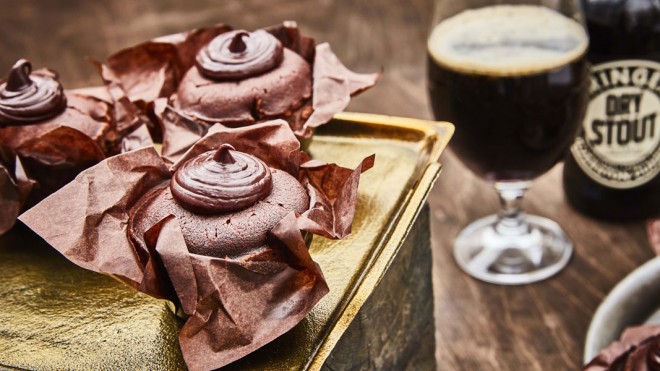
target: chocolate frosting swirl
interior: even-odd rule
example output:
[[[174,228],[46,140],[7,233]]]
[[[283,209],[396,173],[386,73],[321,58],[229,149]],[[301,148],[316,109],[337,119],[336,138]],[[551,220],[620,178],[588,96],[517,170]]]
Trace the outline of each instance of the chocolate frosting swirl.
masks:
[[[267,197],[272,191],[272,177],[270,169],[258,158],[235,150],[231,145],[224,144],[216,151],[206,152],[188,161],[178,169],[171,180],[170,187],[172,194],[179,205],[195,213],[206,214],[225,213],[244,209]]]
[[[15,63],[10,72],[6,82],[0,85],[0,123],[13,125],[39,122],[55,116],[62,112],[66,107],[67,102],[62,86],[56,78],[43,74],[31,74],[32,68],[31,63],[23,58]]]
[[[258,30],[251,33],[241,30],[221,34],[215,38],[197,54],[196,65],[202,75],[210,79],[219,80],[239,80],[264,73],[280,65],[283,59],[283,47],[280,41],[265,30]]]

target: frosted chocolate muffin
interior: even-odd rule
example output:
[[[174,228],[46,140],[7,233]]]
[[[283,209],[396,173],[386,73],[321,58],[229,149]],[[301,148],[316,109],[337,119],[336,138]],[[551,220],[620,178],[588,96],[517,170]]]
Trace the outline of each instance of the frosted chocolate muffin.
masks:
[[[238,30],[224,33],[218,36],[200,50],[196,57],[195,64],[184,76],[175,95],[171,99],[172,106],[183,114],[208,123],[220,123],[227,126],[239,126],[248,125],[274,118],[281,118],[295,125],[298,121],[307,119],[311,113],[311,107],[304,111],[298,111],[312,95],[312,67],[302,56],[283,46],[276,37],[264,30],[252,32]]]
[[[620,339],[601,351],[597,356],[584,367],[584,371],[641,371],[660,370],[660,325],[651,326],[647,325],[646,326],[632,327],[625,330]]]
[[[212,125],[217,124],[233,128],[249,126],[275,119],[284,119],[303,145],[310,138],[315,128],[328,122],[348,105],[351,98],[373,86],[381,74],[359,74],[351,71],[342,64],[327,43],[316,44],[314,39],[302,35],[295,22],[289,21],[254,31],[235,30],[222,24],[161,37],[120,51],[108,57],[108,70],[113,72],[113,78],[125,88],[130,99],[145,110],[145,114],[154,120],[153,131],[162,137],[164,158],[173,163],[198,139],[205,135]]]
[[[113,130],[111,109],[110,105],[96,98],[65,91],[58,79],[58,75],[53,70],[43,69],[32,72],[31,63],[21,58],[12,68],[7,79],[0,87],[0,139],[9,149],[18,150],[31,141],[61,126],[69,127],[91,139],[98,148],[99,155],[119,153],[118,134]]]
[[[222,258],[236,258],[268,248],[268,234],[291,210],[301,215],[309,206],[309,198],[306,191],[296,178],[281,170],[270,168],[259,159],[246,153],[235,151],[233,147],[225,144],[216,151],[209,151],[189,160],[175,172],[168,186],[155,189],[144,195],[131,211],[128,232],[132,242],[144,249],[148,248],[144,239],[145,232],[169,215],[176,215],[188,249],[191,253]]]
[[[0,187],[0,207],[9,210],[7,205],[12,205],[10,210],[0,216],[0,235],[13,226],[18,213],[27,205],[37,202],[74,179],[77,174],[109,156],[117,154],[122,150],[123,140],[127,135],[133,135],[142,122],[137,116],[132,115],[130,102],[117,103],[113,99],[113,92],[103,87],[70,91],[64,90],[56,72],[46,69],[33,70],[29,61],[21,59],[12,67],[7,78],[0,85],[0,153],[5,187]],[[141,146],[138,140],[135,145]]]
[[[315,234],[334,239],[342,238],[350,233],[357,202],[360,174],[373,166],[375,157],[369,155],[353,170],[307,158],[286,122],[277,120],[239,128],[228,128],[217,124],[204,138],[198,140],[175,164],[167,164],[153,146],[113,156],[86,170],[81,176],[21,215],[20,219],[72,262],[86,269],[114,276],[137,290],[175,303],[187,318],[178,335],[183,357],[190,370],[219,368],[247,355],[288,331],[301,321],[329,290],[320,268],[311,257],[305,234]]]
[[[143,124],[141,120],[127,111],[127,107],[113,101],[110,93],[104,87],[93,89],[64,90],[55,72],[47,69],[40,69],[33,72],[29,61],[20,59],[12,68],[7,79],[0,87],[0,140],[12,155],[19,158],[28,176],[37,181],[39,189],[47,193],[51,192],[72,180],[79,172],[109,156],[118,154],[122,149],[122,140]]]

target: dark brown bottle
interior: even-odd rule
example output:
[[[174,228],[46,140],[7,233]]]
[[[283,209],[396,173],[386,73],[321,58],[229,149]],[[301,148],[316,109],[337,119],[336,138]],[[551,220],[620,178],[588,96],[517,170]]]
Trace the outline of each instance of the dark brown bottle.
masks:
[[[611,220],[635,220],[660,216],[660,0],[584,0],[583,4],[590,41],[588,57],[592,64],[590,101],[581,131],[565,161],[563,183],[568,201],[578,210],[593,217]]]

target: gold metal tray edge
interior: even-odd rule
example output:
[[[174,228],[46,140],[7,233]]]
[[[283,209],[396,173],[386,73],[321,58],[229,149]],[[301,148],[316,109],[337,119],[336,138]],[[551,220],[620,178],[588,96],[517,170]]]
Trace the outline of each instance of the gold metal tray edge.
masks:
[[[428,139],[432,139],[427,163],[417,183],[412,187],[410,192],[402,204],[402,208],[392,222],[384,244],[377,253],[375,258],[366,271],[352,296],[330,332],[325,338],[308,364],[304,369],[311,370],[320,370],[326,360],[341,337],[355,318],[360,309],[379,283],[396,256],[426,200],[433,185],[441,172],[442,166],[438,162],[441,154],[445,150],[454,131],[454,127],[451,123],[365,113],[342,112],[334,116],[334,120],[384,125],[422,131]]]

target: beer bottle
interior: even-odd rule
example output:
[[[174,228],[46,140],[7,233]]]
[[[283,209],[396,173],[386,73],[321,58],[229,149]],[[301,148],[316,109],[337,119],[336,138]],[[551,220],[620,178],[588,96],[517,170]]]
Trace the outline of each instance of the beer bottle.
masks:
[[[590,40],[588,57],[592,65],[590,93],[590,101],[580,134],[571,148],[564,165],[563,184],[568,201],[578,210],[593,217],[612,220],[636,220],[660,215],[660,0],[585,0],[583,3]]]

